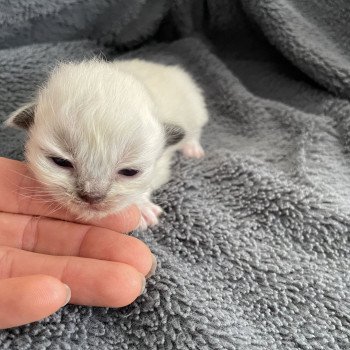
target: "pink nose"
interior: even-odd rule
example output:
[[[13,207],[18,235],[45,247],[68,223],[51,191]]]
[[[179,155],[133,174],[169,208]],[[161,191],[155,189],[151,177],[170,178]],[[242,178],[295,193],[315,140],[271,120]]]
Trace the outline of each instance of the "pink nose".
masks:
[[[90,204],[96,204],[101,202],[105,199],[106,195],[104,194],[87,193],[83,192],[78,192],[77,194],[79,198],[86,202]]]

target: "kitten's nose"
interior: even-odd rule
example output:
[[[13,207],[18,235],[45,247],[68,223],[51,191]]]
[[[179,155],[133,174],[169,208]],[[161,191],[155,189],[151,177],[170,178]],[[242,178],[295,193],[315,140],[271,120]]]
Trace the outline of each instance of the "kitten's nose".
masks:
[[[90,204],[96,204],[101,202],[105,199],[106,195],[104,194],[90,193],[82,192],[78,192],[77,194],[79,198],[86,202]]]

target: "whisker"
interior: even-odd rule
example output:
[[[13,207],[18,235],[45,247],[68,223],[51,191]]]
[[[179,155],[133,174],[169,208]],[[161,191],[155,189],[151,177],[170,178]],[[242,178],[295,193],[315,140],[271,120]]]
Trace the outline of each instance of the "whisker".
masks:
[[[10,171],[14,173],[23,177],[28,178],[32,180],[36,180],[35,179],[34,177],[31,177],[15,170],[13,169],[7,169]]]
[[[49,216],[53,214],[62,208],[62,205],[60,205],[56,203],[58,205],[55,207],[50,211],[45,215],[48,216]]]

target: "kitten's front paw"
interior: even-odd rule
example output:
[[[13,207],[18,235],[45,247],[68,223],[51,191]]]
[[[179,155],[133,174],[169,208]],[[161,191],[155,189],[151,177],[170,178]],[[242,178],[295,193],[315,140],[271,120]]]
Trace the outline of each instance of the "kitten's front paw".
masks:
[[[142,230],[146,230],[149,226],[153,226],[157,224],[158,224],[159,220],[158,219],[159,215],[164,211],[161,208],[150,201],[148,201],[138,206],[139,207],[141,212],[141,217],[140,222],[138,228]]]
[[[182,146],[181,151],[187,158],[196,158],[198,159],[204,157],[205,154],[203,149],[201,145],[200,145],[198,141],[189,141]]]

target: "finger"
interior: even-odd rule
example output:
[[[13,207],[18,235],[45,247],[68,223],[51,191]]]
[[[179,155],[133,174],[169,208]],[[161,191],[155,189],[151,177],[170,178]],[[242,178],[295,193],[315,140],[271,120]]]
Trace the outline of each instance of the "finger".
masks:
[[[0,193],[2,194],[0,200],[0,211],[7,212],[34,215],[41,215],[68,221],[83,222],[63,208],[55,210],[58,206],[49,196],[41,195],[43,189],[42,185],[35,180],[29,170],[25,163],[0,157]],[[123,211],[99,220],[91,220],[87,222],[93,225],[108,228],[120,232],[129,232],[136,228],[140,220],[140,214],[139,210],[135,205]]]
[[[57,278],[70,287],[72,295],[71,298],[71,303],[77,304],[110,307],[121,307],[129,304],[135,300],[143,291],[145,286],[145,277],[134,268],[126,264],[85,258],[43,255],[7,247],[0,247],[0,278],[19,277],[37,274],[44,274]]]
[[[52,219],[44,217],[37,217],[8,213],[0,213],[0,246],[6,246],[44,254],[70,256],[77,256],[125,263],[132,266],[145,276],[152,270],[153,258],[149,248],[141,241],[133,237],[118,233],[107,229]]]
[[[39,320],[50,315],[55,312],[69,301],[70,295],[70,291],[67,286],[57,279],[50,276],[39,275],[27,276],[0,280],[0,329],[8,328],[18,326]]]

